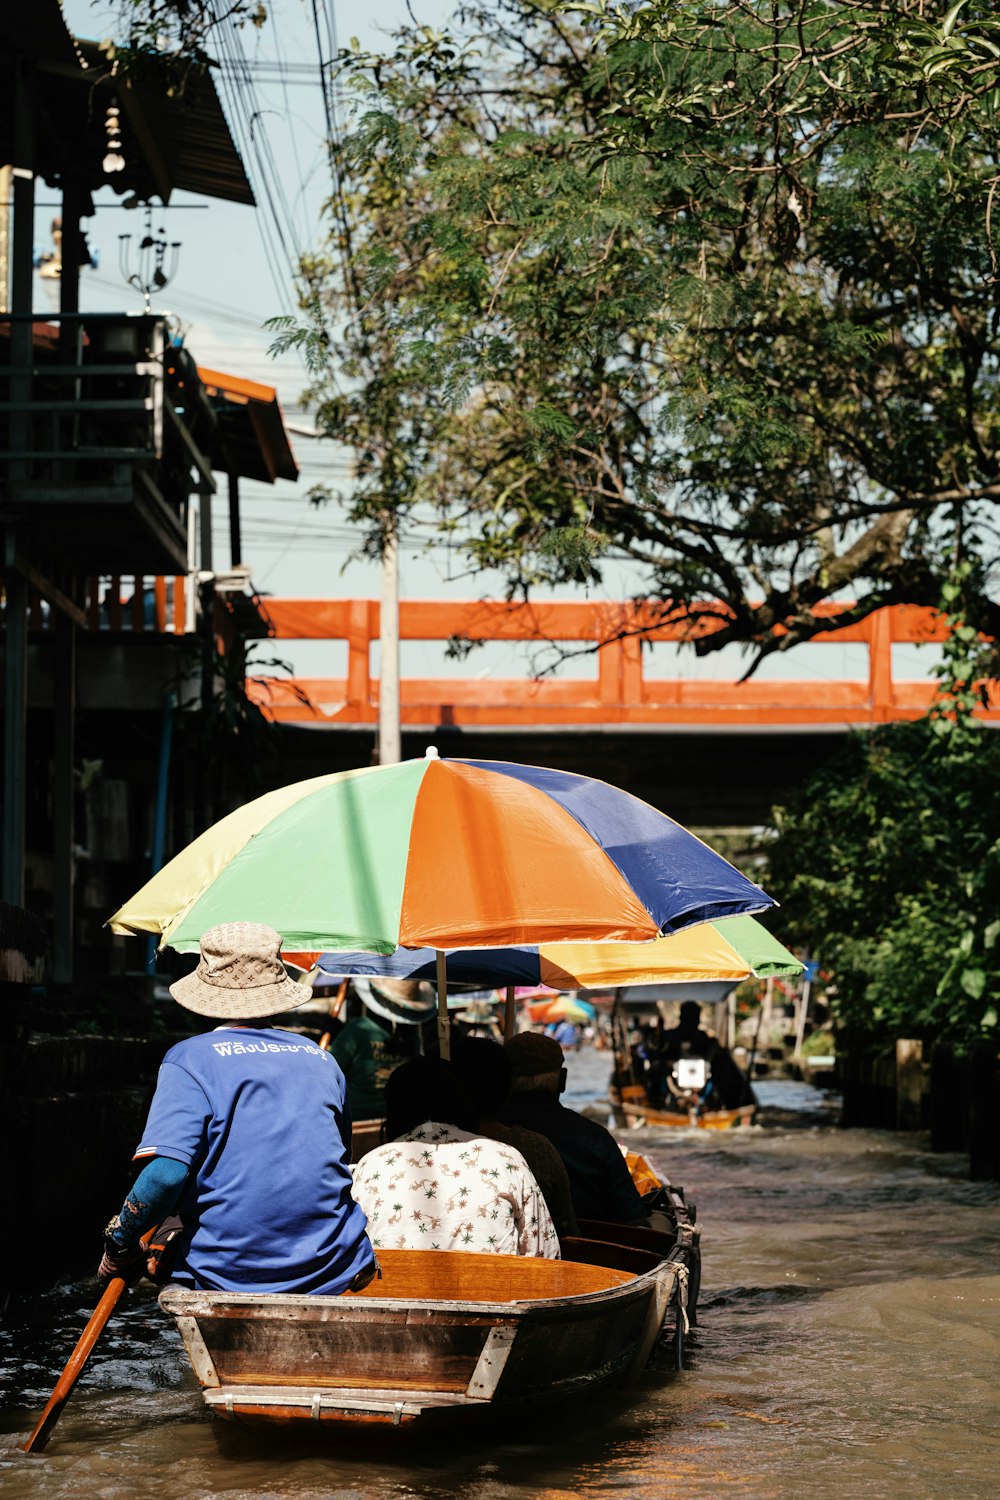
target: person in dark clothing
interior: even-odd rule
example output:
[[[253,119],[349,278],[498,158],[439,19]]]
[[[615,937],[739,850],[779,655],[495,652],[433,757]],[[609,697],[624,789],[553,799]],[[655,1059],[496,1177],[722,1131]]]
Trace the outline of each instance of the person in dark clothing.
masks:
[[[660,1032],[656,1040],[657,1049],[670,1061],[675,1061],[684,1056],[693,1056],[711,1060],[719,1045],[718,1040],[700,1028],[701,1005],[696,1001],[690,1000],[681,1003],[679,1013],[679,1025]]]
[[[683,1058],[704,1058],[709,1065],[709,1085],[702,1092],[703,1105],[708,1108],[735,1108],[755,1101],[749,1082],[740,1071],[728,1049],[700,1026],[701,1007],[697,1001],[689,1000],[681,1003],[678,1026],[660,1032],[656,1047],[656,1058],[667,1088],[676,1063]]]
[[[528,1128],[545,1136],[559,1152],[568,1173],[574,1211],[578,1219],[596,1219],[626,1224],[646,1224],[645,1209],[617,1143],[604,1128],[560,1104],[559,1097],[567,1082],[561,1047],[551,1038],[527,1031],[507,1041],[504,1049],[511,1065],[512,1093],[500,1112],[501,1123]]]
[[[361,1002],[361,1012],[348,1020],[331,1044],[330,1051],[345,1075],[352,1117],[355,1122],[377,1120],[384,1116],[384,1093],[387,1081],[394,1070],[412,1058],[417,1051],[416,1028],[429,1010],[419,1004],[422,987],[418,982],[385,980],[376,985],[373,981],[355,982],[355,989]]]
[[[402,1046],[388,1025],[365,1011],[348,1021],[332,1042],[330,1052],[340,1066],[346,1079],[352,1115],[355,1120],[376,1120],[384,1114],[384,1087],[392,1072],[409,1059],[412,1054]]]
[[[560,1240],[579,1234],[567,1171],[557,1150],[543,1134],[519,1125],[505,1124],[498,1118],[510,1094],[512,1080],[510,1063],[504,1046],[485,1038],[457,1037],[452,1040],[452,1066],[466,1090],[478,1116],[479,1134],[514,1147],[524,1157],[543,1194]]]

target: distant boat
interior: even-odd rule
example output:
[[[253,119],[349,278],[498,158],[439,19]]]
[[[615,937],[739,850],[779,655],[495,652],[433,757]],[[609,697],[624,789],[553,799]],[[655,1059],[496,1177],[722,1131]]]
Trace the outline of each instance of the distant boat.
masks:
[[[661,1108],[648,1105],[645,1088],[641,1085],[626,1084],[621,1086],[613,1085],[611,1089],[612,1109],[624,1128],[636,1128],[644,1126],[691,1127],[718,1130],[750,1125],[757,1107],[752,1103],[729,1109],[689,1110]]]

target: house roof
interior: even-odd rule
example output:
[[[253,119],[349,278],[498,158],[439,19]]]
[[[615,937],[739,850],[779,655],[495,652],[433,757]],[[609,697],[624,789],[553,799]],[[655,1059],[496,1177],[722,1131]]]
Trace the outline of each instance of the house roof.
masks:
[[[16,52],[37,62],[49,63],[71,68],[78,64],[72,36],[67,26],[58,0],[34,0],[31,4],[24,5],[10,4],[0,10],[0,53],[9,54]]]
[[[165,203],[176,189],[253,206],[254,196],[207,66],[193,64],[178,81],[165,59],[152,54],[120,54],[111,60],[96,42],[74,39],[67,29],[58,0],[35,0],[0,7],[0,160],[31,168],[52,185],[65,185],[68,178],[87,194],[107,185],[145,201],[157,196]],[[27,69],[28,95],[35,104],[33,161],[17,161],[15,78],[19,69]],[[125,168],[109,174],[103,167],[109,140],[106,119],[108,108],[117,108]]]
[[[219,451],[212,454],[213,467],[223,470],[233,467],[241,476],[272,483],[277,479],[297,480],[299,471],[291,447],[275,389],[267,385],[198,365],[198,374],[215,409],[219,424]]]

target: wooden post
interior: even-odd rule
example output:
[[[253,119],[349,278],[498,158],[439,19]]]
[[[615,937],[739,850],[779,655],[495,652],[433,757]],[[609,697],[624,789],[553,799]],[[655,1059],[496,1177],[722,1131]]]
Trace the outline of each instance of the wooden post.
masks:
[[[235,570],[242,562],[242,548],[240,510],[239,474],[231,471],[228,476],[229,514],[229,524],[231,565]]]
[[[921,1102],[924,1090],[924,1077],[922,1043],[919,1039],[897,1039],[896,1044],[896,1096],[895,1125],[898,1130],[920,1130],[922,1122]]]
[[[214,572],[213,556],[212,513],[212,494],[208,486],[203,484],[199,489],[199,558],[201,571]]]
[[[28,582],[18,568],[16,531],[10,527],[5,534],[5,651],[2,875],[0,891],[4,900],[21,907],[24,901],[24,883],[27,705]],[[33,294],[35,110],[33,95],[34,70],[29,62],[19,57],[14,59],[14,158],[12,164],[13,216],[9,263],[9,306],[15,316],[10,335],[10,362],[16,371],[29,371],[33,363],[33,327],[31,319]],[[26,410],[11,413],[9,440],[13,451],[27,451],[30,426]],[[22,408],[32,395],[31,373],[14,373],[9,382],[9,399]],[[9,470],[12,487],[29,475],[25,460],[13,460]]]
[[[27,581],[16,565],[14,532],[8,531],[6,536],[5,577],[6,596],[5,623],[4,736],[2,874],[0,893],[4,900],[15,906],[23,906],[26,778],[28,605]]]
[[[996,1044],[983,1040],[975,1043],[971,1049],[969,1064],[969,1131],[970,1175],[973,1180],[997,1180],[1000,1176],[1000,1074]]]
[[[765,1032],[765,1036],[769,1035],[772,1019],[774,984],[773,977],[768,977],[765,982],[765,990],[761,1008],[761,1022]]]
[[[63,183],[62,198],[61,231],[60,309],[62,315],[79,313],[79,292],[81,263],[83,255],[83,239],[80,226],[81,214],[81,194],[78,183],[71,179]]]
[[[802,982],[801,990],[797,1006],[796,1029],[796,1036],[793,1059],[798,1062],[801,1058],[804,1037],[804,1031],[808,1013],[811,989],[811,980],[806,976]]]
[[[955,1057],[952,1048],[946,1043],[938,1042],[933,1045],[930,1063],[930,1115],[931,1149],[936,1152],[961,1151],[967,1143],[964,1114],[964,1107],[966,1091],[963,1072]]]
[[[437,1017],[437,1024],[439,1048],[439,1056],[446,1061],[450,1061],[450,1024],[447,1003],[446,953],[441,950],[436,950],[437,1000],[438,1004]]]
[[[53,913],[53,979],[56,984],[71,985],[73,977],[74,900],[74,751],[76,688],[76,623],[61,612],[56,612],[54,635],[54,714],[53,798],[54,850]]]

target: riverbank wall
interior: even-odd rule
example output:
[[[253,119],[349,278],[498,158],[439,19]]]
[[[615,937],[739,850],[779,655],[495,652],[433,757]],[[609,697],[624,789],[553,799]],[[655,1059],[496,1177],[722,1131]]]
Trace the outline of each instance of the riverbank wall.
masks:
[[[841,1124],[846,1128],[873,1128],[929,1131],[933,1151],[967,1153],[973,1180],[1000,1180],[1000,1058],[994,1045],[984,1040],[962,1055],[943,1042],[927,1047],[918,1039],[903,1039],[879,1051],[848,1050],[838,1061],[843,1100]]]
[[[159,1064],[166,1047],[163,1038],[43,1034],[4,1038],[0,1050],[0,1124],[11,1147],[8,1157],[8,1231],[0,1240],[0,1291],[37,1291],[68,1275],[78,1275],[97,1266],[104,1225],[121,1204],[133,1179],[132,1155],[140,1139]]]

